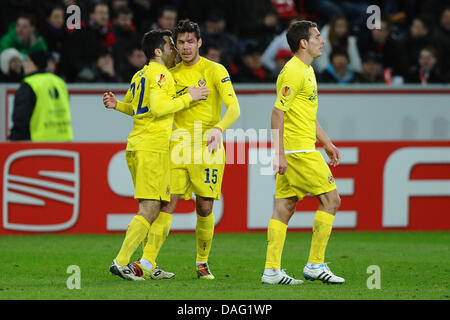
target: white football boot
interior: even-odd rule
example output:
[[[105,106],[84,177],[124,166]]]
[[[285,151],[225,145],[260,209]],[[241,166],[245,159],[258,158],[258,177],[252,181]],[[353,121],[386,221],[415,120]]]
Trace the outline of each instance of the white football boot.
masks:
[[[303,274],[306,280],[312,280],[310,281],[319,280],[323,282],[323,283],[332,284],[342,284],[345,282],[345,278],[339,277],[333,274],[326,263],[323,263],[316,267],[312,268],[308,267],[307,265],[304,267]]]
[[[288,285],[299,285],[303,283],[303,281],[299,280],[287,275],[285,271],[282,268],[277,274],[271,275],[263,274],[261,281],[262,281],[262,284],[269,285],[275,284]]]

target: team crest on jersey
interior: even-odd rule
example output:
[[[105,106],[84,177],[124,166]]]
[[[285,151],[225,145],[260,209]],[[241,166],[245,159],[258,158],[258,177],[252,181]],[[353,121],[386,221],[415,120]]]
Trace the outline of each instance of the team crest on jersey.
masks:
[[[207,83],[205,79],[203,78],[198,81],[198,86],[201,87],[205,87]]]
[[[333,176],[331,174],[328,178],[328,180],[329,184],[333,184],[335,181]]]
[[[159,86],[160,86],[166,83],[167,79],[165,75],[165,74],[162,73],[156,76],[156,80]]]
[[[290,87],[288,86],[284,86],[281,90],[281,95],[285,98],[289,97],[291,95],[292,91]]]

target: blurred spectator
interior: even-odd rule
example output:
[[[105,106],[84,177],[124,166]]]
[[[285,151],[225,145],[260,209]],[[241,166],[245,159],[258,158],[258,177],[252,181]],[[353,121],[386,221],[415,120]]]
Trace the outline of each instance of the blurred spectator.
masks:
[[[114,63],[114,59],[112,54],[109,50],[105,50],[98,58],[96,62],[92,67],[88,68],[84,68],[79,74],[77,80],[79,82],[121,82],[121,79],[116,72]],[[132,80],[131,79],[126,80]]]
[[[171,5],[165,5],[159,10],[156,22],[152,25],[151,29],[159,29],[163,30],[168,29],[172,31],[174,30],[177,22],[178,14],[176,7],[175,7]]]
[[[446,81],[440,69],[438,61],[437,51],[432,47],[424,47],[420,52],[418,60],[418,64],[412,68],[406,81],[412,83],[419,83],[425,85],[428,83],[441,83]]]
[[[1,69],[0,78],[0,82],[19,82],[23,79],[22,62],[22,55],[15,48],[9,48],[5,50],[0,54],[0,65]]]
[[[273,39],[263,53],[262,57],[262,61],[263,65],[273,73],[279,72],[275,59],[277,54],[281,49],[291,51],[286,38],[287,28],[284,31]]]
[[[9,29],[11,24],[15,23],[17,16],[17,14],[21,12],[33,12],[32,9],[30,11],[30,5],[31,5],[30,1],[23,1],[25,2],[14,0],[1,0],[0,21],[0,37],[6,33]]]
[[[128,0],[112,0],[111,6],[113,14],[114,15],[116,15],[119,9],[119,8],[128,7]]]
[[[139,44],[140,44],[141,36],[135,31],[135,27],[132,23],[133,19],[133,12],[129,8],[125,6],[121,6],[116,9],[115,13],[114,24],[112,27],[112,31],[115,36],[116,41],[113,47],[113,53],[114,59],[116,63],[116,69],[119,70],[122,64],[125,64],[127,60],[127,51],[130,47],[134,47]]]
[[[365,57],[363,57],[362,64],[362,72],[355,74],[355,82],[360,83],[384,83],[384,79],[382,71],[382,67],[380,63],[376,58],[375,53],[371,52]]]
[[[404,39],[408,37],[410,30],[409,31],[413,18],[419,14],[417,0],[377,0],[380,2],[381,12],[389,19],[393,26],[393,32],[396,37]]]
[[[134,14],[134,19],[133,21],[136,26],[137,31],[142,34],[150,30],[151,26],[155,20],[154,21],[153,13],[155,10],[152,5],[152,0],[134,0],[130,2],[130,7]]]
[[[273,74],[277,75],[282,69],[287,62],[291,59],[293,55],[291,51],[288,49],[280,49],[277,53],[275,57],[275,62],[277,67],[276,70],[277,71]]]
[[[136,72],[143,68],[147,61],[146,57],[143,51],[140,46],[130,46],[127,51],[127,58],[126,62],[122,64],[119,68],[119,74],[121,81],[126,82],[130,81]]]
[[[55,7],[51,7],[46,14],[46,19],[45,23],[41,26],[40,31],[46,42],[49,52],[53,57],[56,69],[58,69],[61,61],[61,53],[63,52],[65,43],[66,43],[68,35],[65,27],[64,12],[63,7],[57,6]]]
[[[318,81],[328,83],[347,84],[355,82],[355,74],[349,64],[349,58],[348,54],[346,50],[340,48],[336,48],[331,54],[330,58],[330,62],[326,69],[321,73],[319,73],[319,77]]]
[[[232,64],[238,61],[242,53],[242,49],[240,45],[237,37],[232,34],[225,31],[226,24],[223,12],[219,10],[211,10],[208,15],[204,25],[201,29],[202,29],[201,33],[203,44],[208,46],[211,43],[218,45],[221,51],[221,60],[224,66],[230,71]]]
[[[24,62],[24,72],[26,76],[15,95],[13,112],[12,116],[13,124],[9,138],[11,140],[52,141],[71,141],[73,138],[69,100],[69,94],[65,82],[59,77],[46,71],[48,58],[48,53],[44,51],[36,51],[29,54],[27,58]]]
[[[58,67],[54,56],[50,54],[48,54],[47,65],[47,71],[54,74],[58,74]]]
[[[424,17],[415,17],[409,29],[409,34],[406,41],[407,45],[408,59],[409,67],[411,67],[418,64],[418,58],[420,50],[429,45],[431,41],[431,22]]]
[[[271,0],[272,4],[273,7],[278,17],[283,28],[287,28],[288,27],[291,20],[298,17],[299,15],[296,4],[296,1],[292,0]]]
[[[408,66],[406,44],[404,41],[396,40],[393,38],[391,33],[392,27],[390,23],[387,19],[382,17],[381,20],[381,29],[373,29],[368,33],[362,34],[358,40],[359,51],[361,56],[365,56],[370,52],[374,52],[376,55],[378,60],[382,62],[383,69],[390,69],[392,73],[392,77],[398,78],[405,77],[407,73]]]
[[[428,17],[433,21],[439,22],[437,21],[439,21],[444,10],[449,4],[449,0],[429,0],[425,1],[418,1],[417,4],[417,12],[420,12],[420,14]]]
[[[447,76],[450,72],[450,19],[450,7],[446,7],[442,13],[440,19],[440,23],[433,32],[432,46],[437,49],[438,58],[441,63],[442,72]]]
[[[261,58],[263,50],[256,44],[250,43],[247,47],[240,66],[237,72],[233,74],[233,81],[238,82],[267,82],[275,80],[271,72],[267,69],[263,67]]]
[[[243,1],[239,1],[239,7],[233,14],[233,20],[237,22],[229,26],[229,31],[237,35],[244,46],[246,42],[255,41],[260,44],[264,48],[266,48],[275,36],[282,31],[281,27],[278,20],[278,16],[273,7],[271,0],[247,0]]]
[[[328,24],[323,27],[321,31],[321,36],[325,41],[321,56],[314,61],[313,65],[319,73],[325,70],[329,64],[330,60],[330,54],[334,49],[339,47],[347,51],[351,68],[356,72],[361,72],[361,60],[358,49],[356,36],[350,36],[350,27],[347,18],[342,14],[337,14],[332,17]]]
[[[66,59],[64,65],[68,69],[65,73],[70,81],[78,77],[79,73],[84,73],[86,68],[90,68],[91,65],[96,64],[99,57],[105,50],[113,47],[116,41],[116,37],[115,36],[108,27],[109,17],[109,8],[107,4],[103,2],[98,2],[91,8],[90,15],[90,20],[88,24],[80,30],[75,31],[68,42],[68,44],[65,48]]]
[[[11,24],[9,30],[0,40],[0,53],[8,48],[16,48],[19,52],[25,56],[34,51],[47,50],[47,46],[44,39],[37,33],[36,28],[36,21],[34,16],[27,13],[23,13],[18,16],[16,23]]]
[[[202,52],[203,52],[202,56],[212,61],[219,63],[221,63],[221,51],[219,47],[215,44],[214,43],[210,43],[210,44],[202,46]]]

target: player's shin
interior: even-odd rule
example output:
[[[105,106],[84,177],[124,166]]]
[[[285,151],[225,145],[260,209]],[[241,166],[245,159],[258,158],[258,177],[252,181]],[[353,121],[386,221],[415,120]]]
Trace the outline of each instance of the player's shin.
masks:
[[[158,217],[152,224],[147,237],[147,241],[143,249],[143,254],[141,258],[151,263],[153,268],[157,267],[156,266],[156,259],[162,246],[166,239],[169,232],[172,219],[172,215],[161,211]]]
[[[268,269],[281,269],[281,258],[285,240],[286,237],[287,225],[280,221],[279,220],[271,219],[268,226],[267,233],[267,239],[268,241],[265,268]]]
[[[320,264],[324,263],[326,247],[331,233],[333,221],[335,216],[329,213],[323,211],[317,210],[314,218],[313,225],[313,232],[311,244],[310,253],[308,260],[309,263]]]
[[[172,214],[161,211],[157,219],[156,220],[160,219],[160,222],[164,224],[164,232],[166,239],[168,235],[169,234],[172,220],[173,215]],[[147,244],[148,240],[148,234],[142,242],[142,248],[144,249]]]
[[[215,221],[213,211],[208,216],[204,217],[197,214],[196,234],[197,252],[197,256],[196,258],[197,264],[202,263],[207,263],[208,259],[211,248],[214,232]]]
[[[127,232],[121,248],[116,258],[117,263],[123,266],[128,264],[130,259],[132,255],[136,250],[141,242],[145,239],[150,228],[150,225],[146,219],[142,216],[136,215],[131,221],[128,226]]]

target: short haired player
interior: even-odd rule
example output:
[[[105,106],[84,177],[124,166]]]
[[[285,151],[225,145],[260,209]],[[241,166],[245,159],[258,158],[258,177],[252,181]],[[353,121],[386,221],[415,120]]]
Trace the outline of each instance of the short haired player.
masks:
[[[340,198],[331,172],[320,152],[315,149],[316,139],[321,142],[330,160],[330,165],[335,166],[340,163],[340,154],[320,125],[316,118],[318,103],[317,84],[314,71],[311,65],[314,59],[320,56],[324,43],[315,23],[303,20],[294,22],[289,26],[286,37],[291,50],[294,54],[281,71],[277,80],[277,96],[271,119],[271,125],[274,135],[273,143],[275,151],[273,167],[276,173],[276,181],[274,210],[267,231],[268,241],[265,268],[262,278],[262,284],[282,284],[297,285],[304,282],[287,275],[281,268],[281,257],[289,220],[295,211],[297,203],[308,194],[315,196],[320,202],[313,221],[313,232],[308,262],[303,270],[304,278],[310,280],[320,280],[325,283],[342,284],[344,279],[333,274],[324,261],[325,252],[335,215],[340,205]]]
[[[177,53],[172,40],[170,31],[153,30],[145,34],[142,41],[142,46],[149,63],[134,75],[124,102],[117,101],[111,92],[105,93],[103,97],[103,102],[107,108],[125,108],[130,109],[134,119],[133,128],[129,136],[126,151],[126,159],[132,178],[135,189],[134,197],[139,201],[139,211],[130,222],[120,250],[110,267],[111,273],[130,280],[158,279],[173,278],[175,274],[159,269],[156,264],[156,258],[163,241],[169,230],[163,229],[155,222],[165,218],[159,216],[161,204],[170,200],[169,177],[169,144],[172,131],[174,113],[191,106],[193,101],[205,99],[209,93],[208,88],[188,88],[186,95],[174,98],[176,93],[175,82],[168,69],[174,65]],[[128,264],[132,255],[144,239],[149,239],[143,249],[140,272],[135,273],[135,265]]]

